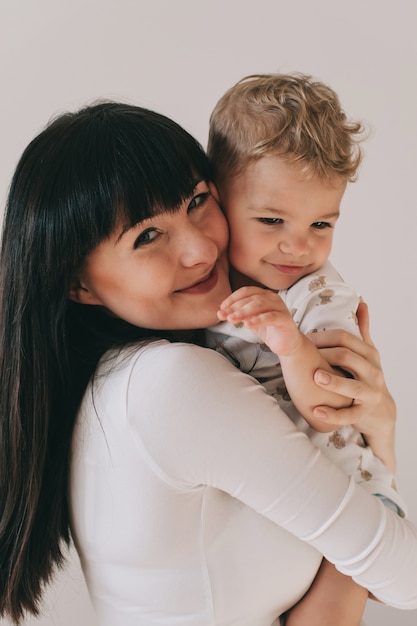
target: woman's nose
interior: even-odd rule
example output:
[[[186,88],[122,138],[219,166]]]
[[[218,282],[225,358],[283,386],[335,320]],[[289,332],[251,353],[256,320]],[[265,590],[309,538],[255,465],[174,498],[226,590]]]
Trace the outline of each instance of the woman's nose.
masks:
[[[219,252],[216,243],[203,231],[192,225],[190,225],[182,231],[181,236],[178,242],[181,260],[183,266],[192,266],[200,264],[211,264],[215,262]]]

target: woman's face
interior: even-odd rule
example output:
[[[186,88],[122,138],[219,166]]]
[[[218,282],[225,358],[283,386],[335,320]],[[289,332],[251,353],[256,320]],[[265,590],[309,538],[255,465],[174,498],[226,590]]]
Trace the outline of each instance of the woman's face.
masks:
[[[114,315],[140,327],[165,330],[201,328],[214,324],[217,320],[216,314],[219,304],[231,292],[228,275],[227,247],[228,241],[228,229],[225,217],[220,209],[215,188],[204,181],[199,181],[191,197],[185,201],[177,212],[160,214],[130,227],[120,224],[109,238],[99,244],[87,257],[82,270],[74,281],[70,294],[71,299],[84,304],[101,305]]]

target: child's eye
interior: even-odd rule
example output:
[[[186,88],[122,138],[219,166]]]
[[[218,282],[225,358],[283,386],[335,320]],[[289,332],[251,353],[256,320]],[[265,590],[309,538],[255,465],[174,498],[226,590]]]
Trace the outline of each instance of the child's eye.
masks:
[[[207,192],[203,192],[198,194],[194,196],[188,206],[188,210],[192,210],[201,206],[206,202],[210,194],[208,191]]]
[[[322,221],[319,221],[312,224],[312,227],[318,230],[322,230],[327,228],[331,228],[332,226],[330,223]]]
[[[264,224],[269,225],[274,225],[278,224],[283,223],[283,220],[280,218],[268,218],[264,217],[266,218],[259,218],[259,221]]]
[[[141,233],[134,241],[134,249],[144,246],[152,242],[156,239],[159,234],[156,228],[148,228]]]

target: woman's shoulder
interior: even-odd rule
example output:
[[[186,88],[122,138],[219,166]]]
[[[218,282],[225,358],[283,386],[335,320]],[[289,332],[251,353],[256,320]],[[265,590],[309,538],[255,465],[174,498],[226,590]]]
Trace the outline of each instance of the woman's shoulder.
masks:
[[[170,376],[174,378],[193,375],[195,376],[200,373],[224,371],[226,369],[230,369],[235,370],[226,359],[215,351],[211,349],[190,343],[178,342],[171,342],[164,340],[159,340],[142,346],[127,356],[131,368],[144,370],[150,373],[154,371],[160,374],[169,372]]]
[[[171,342],[164,339],[129,345],[117,350],[110,351],[102,358],[98,370],[98,378],[105,376],[118,373],[123,376],[130,375],[134,371],[146,374],[146,378],[156,374],[160,375],[169,371],[171,378],[187,376],[191,373],[197,374],[203,370],[216,371],[233,368],[228,361],[214,350],[191,343],[179,342]]]

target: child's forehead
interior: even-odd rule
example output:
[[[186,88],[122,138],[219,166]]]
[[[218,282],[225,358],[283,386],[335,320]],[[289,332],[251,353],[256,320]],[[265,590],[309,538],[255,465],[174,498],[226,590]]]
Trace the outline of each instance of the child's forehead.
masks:
[[[248,214],[267,211],[274,212],[279,212],[281,217],[296,214],[300,211],[307,215],[311,213],[316,218],[337,218],[347,181],[340,176],[329,179],[303,172],[301,163],[288,162],[280,156],[274,157],[268,156],[251,163],[240,173],[231,179],[220,189],[223,205],[227,213],[238,209]]]
[[[313,164],[307,159],[301,159],[295,155],[269,154],[263,155],[256,159],[252,160],[242,167],[231,179],[241,183],[244,180],[264,180],[268,181],[272,180],[296,184],[309,183],[314,182],[317,186],[321,186],[325,189],[331,189],[345,187],[348,181],[346,177],[332,173],[326,176],[321,175],[316,172]]]

